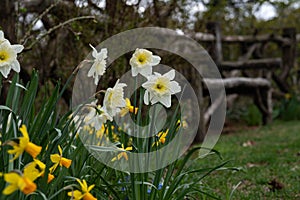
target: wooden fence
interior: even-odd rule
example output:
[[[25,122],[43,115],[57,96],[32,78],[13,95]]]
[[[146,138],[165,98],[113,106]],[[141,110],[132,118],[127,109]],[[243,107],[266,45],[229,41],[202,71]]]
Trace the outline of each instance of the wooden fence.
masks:
[[[248,35],[236,35],[226,36],[222,35],[220,24],[216,22],[211,22],[207,24],[207,33],[196,33],[190,36],[202,44],[206,44],[208,50],[211,56],[218,67],[224,79],[220,80],[212,79],[204,79],[204,96],[207,92],[205,89],[207,85],[218,85],[221,81],[224,85],[226,90],[226,94],[238,94],[249,95],[253,97],[255,103],[263,115],[263,123],[265,124],[272,121],[272,93],[274,90],[274,86],[278,88],[281,93],[285,93],[290,92],[290,86],[287,80],[288,80],[292,69],[295,65],[296,61],[296,45],[300,40],[300,34],[296,35],[296,28],[286,28],[282,29],[282,34]],[[234,44],[238,44],[241,52],[237,60],[233,61],[224,60],[223,49],[223,45],[231,45]],[[264,51],[269,43],[275,43],[281,52],[276,52],[282,56],[278,57],[264,57]],[[210,105],[203,117],[205,122],[209,121],[210,114],[219,106],[216,105]],[[249,73],[249,70],[255,71],[257,73]],[[234,76],[234,74],[239,74],[238,76]]]

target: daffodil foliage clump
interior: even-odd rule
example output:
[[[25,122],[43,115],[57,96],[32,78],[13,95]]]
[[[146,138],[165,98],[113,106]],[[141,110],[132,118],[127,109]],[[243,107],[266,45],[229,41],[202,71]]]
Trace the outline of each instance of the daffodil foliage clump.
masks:
[[[77,200],[116,199],[181,199],[191,196],[198,197],[206,194],[206,190],[201,181],[207,175],[225,164],[207,169],[190,170],[186,165],[193,154],[198,148],[191,149],[183,158],[155,171],[140,173],[122,171],[109,167],[96,159],[84,146],[87,141],[91,140],[94,147],[99,150],[100,154],[108,154],[110,163],[128,162],[131,152],[151,152],[161,148],[168,144],[176,134],[183,134],[184,128],[188,125],[177,112],[178,107],[172,105],[172,95],[179,93],[183,88],[174,80],[175,71],[171,70],[163,74],[152,72],[152,68],[160,63],[161,58],[150,51],[145,49],[136,49],[130,60],[132,78],[140,75],[146,78],[140,89],[131,96],[124,97],[124,89],[127,85],[117,80],[113,87],[99,92],[103,95],[102,102],[93,97],[91,101],[81,107],[85,111],[80,113],[71,111],[62,115],[57,112],[57,104],[63,93],[66,85],[61,88],[59,82],[49,98],[45,98],[40,109],[36,110],[35,105],[38,89],[38,72],[33,71],[31,81],[26,85],[22,85],[19,79],[20,65],[17,59],[17,54],[23,50],[23,45],[11,45],[0,30],[0,83],[8,81],[10,85],[5,104],[0,106],[0,152],[1,156],[0,175],[0,199],[72,199]],[[172,115],[168,119],[165,126],[157,131],[152,123],[149,130],[156,133],[146,139],[136,137],[134,134],[128,134],[131,130],[127,128],[125,124],[117,124],[114,118],[121,118],[129,115],[136,124],[149,124],[147,106],[158,104],[168,109],[172,109]],[[86,76],[94,79],[93,84],[97,85],[100,78],[106,71],[106,60],[109,54],[106,48],[99,51],[92,46],[92,60],[87,61],[91,64]],[[6,80],[12,69],[17,72],[10,81]],[[190,174],[197,174],[196,178],[191,178]],[[105,149],[108,142],[113,145]],[[74,77],[75,73],[70,76],[69,81]]]

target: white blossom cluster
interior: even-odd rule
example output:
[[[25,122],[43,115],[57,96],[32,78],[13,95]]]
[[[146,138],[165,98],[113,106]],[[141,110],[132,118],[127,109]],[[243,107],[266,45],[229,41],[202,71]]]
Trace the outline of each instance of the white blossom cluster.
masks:
[[[152,68],[160,63],[161,59],[159,56],[155,55],[150,51],[145,49],[138,49],[137,47],[130,60],[132,76],[134,77],[140,74],[148,79],[142,86],[146,90],[144,96],[144,102],[146,105],[160,103],[168,108],[171,107],[171,95],[175,94],[181,91],[180,85],[174,80],[175,76],[175,70],[172,70],[162,75],[156,72],[152,73]],[[118,114],[124,115],[124,111],[135,110],[129,108],[131,105],[128,99],[124,99],[124,89],[127,85],[124,83],[120,83],[118,79],[114,87],[106,90],[103,103],[104,106],[96,105],[96,101],[92,102],[90,111],[85,118],[85,123],[93,125],[98,131],[107,120],[112,121],[114,116]],[[97,86],[99,80],[99,76],[102,76],[106,70],[107,49],[104,48],[98,51],[91,45],[90,45],[93,50],[92,55],[93,56],[92,65],[87,76],[94,78],[94,82]]]

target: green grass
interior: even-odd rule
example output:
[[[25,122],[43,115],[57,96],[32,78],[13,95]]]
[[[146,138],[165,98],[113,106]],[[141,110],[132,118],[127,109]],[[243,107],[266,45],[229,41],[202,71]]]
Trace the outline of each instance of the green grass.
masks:
[[[224,135],[221,136],[215,148],[222,154],[224,160],[232,160],[226,167],[240,167],[241,171],[232,171],[228,170],[215,172],[204,179],[204,183],[208,185],[214,193],[222,199],[229,199],[230,194],[236,184],[240,183],[232,195],[232,199],[242,200],[243,199],[251,199],[255,200],[260,199],[300,199],[300,121],[293,121],[291,122],[276,122],[271,125],[249,130],[244,130]],[[195,168],[212,166],[221,162],[216,156],[210,156],[191,165]],[[269,183],[274,179],[279,183],[283,185],[282,189],[277,188],[272,191],[272,187]],[[243,146],[247,142],[253,145]]]

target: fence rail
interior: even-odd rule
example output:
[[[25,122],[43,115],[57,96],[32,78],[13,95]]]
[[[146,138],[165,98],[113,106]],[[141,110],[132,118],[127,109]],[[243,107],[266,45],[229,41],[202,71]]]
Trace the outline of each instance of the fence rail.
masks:
[[[264,35],[256,35],[258,36],[250,35],[237,35],[223,36],[221,37],[221,41],[225,43],[247,43],[266,42],[275,42],[287,45],[291,44],[292,41],[290,39],[284,38],[284,37],[272,34],[266,34]],[[214,42],[217,40],[216,39],[214,35],[209,33],[204,33],[198,32],[194,34],[189,34],[189,36],[197,40],[197,41],[206,42]],[[300,34],[297,34],[296,37],[296,41],[299,42],[300,42]]]

